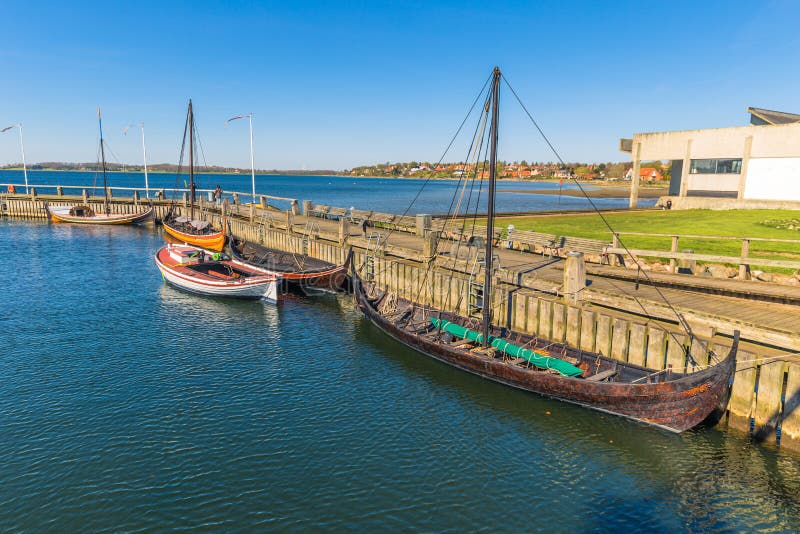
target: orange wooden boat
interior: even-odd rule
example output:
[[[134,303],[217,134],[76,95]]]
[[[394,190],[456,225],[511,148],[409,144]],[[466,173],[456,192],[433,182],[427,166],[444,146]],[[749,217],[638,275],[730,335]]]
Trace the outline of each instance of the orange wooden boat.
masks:
[[[139,224],[144,223],[152,219],[153,215],[153,209],[149,208],[142,212],[127,214],[97,214],[88,206],[83,205],[69,206],[61,206],[53,207],[46,205],[45,209],[51,221],[55,223],[69,223],[82,224],[105,225]]]
[[[184,131],[184,144],[186,140],[186,136],[188,132],[189,148],[190,202],[188,215],[176,216],[172,208],[162,220],[162,223],[166,232],[175,239],[181,242],[209,250],[222,252],[225,242],[225,218],[222,219],[222,229],[218,231],[214,229],[208,221],[194,220],[196,187],[194,180],[194,120],[192,102],[190,98],[188,107],[186,127]],[[181,159],[183,154],[182,150]]]
[[[174,217],[169,215],[162,220],[163,228],[167,233],[178,241],[200,247],[209,250],[222,252],[225,242],[225,231],[215,231],[207,221],[193,221],[187,217]]]

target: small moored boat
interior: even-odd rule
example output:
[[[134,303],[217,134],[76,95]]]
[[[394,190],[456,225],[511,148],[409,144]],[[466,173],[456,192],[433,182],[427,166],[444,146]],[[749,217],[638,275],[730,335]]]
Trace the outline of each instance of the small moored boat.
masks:
[[[274,249],[240,239],[233,238],[230,243],[230,251],[233,258],[252,267],[279,274],[284,282],[292,286],[319,289],[339,290],[345,283],[347,276],[346,272],[349,265],[349,259],[342,265],[337,265],[302,254],[295,254]]]
[[[137,224],[147,222],[153,218],[153,208],[151,207],[137,213],[119,214],[111,213],[108,183],[105,158],[105,145],[102,130],[102,122],[100,109],[98,106],[98,117],[100,137],[100,151],[102,168],[104,197],[103,213],[97,213],[88,205],[62,206],[50,206],[45,203],[45,209],[50,220],[55,223],[69,223],[103,225]]]
[[[210,253],[202,249],[186,245],[169,244],[159,249],[155,256],[155,262],[167,282],[186,291],[211,296],[253,299],[262,299],[276,303],[278,296],[277,288],[279,277],[250,267],[220,253]]]

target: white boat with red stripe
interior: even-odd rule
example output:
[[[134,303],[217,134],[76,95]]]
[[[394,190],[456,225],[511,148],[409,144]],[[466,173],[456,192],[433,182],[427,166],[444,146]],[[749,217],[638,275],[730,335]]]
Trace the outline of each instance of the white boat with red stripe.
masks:
[[[278,302],[278,285],[280,277],[276,274],[253,268],[224,254],[210,252],[200,248],[187,245],[168,244],[160,249],[155,255],[155,262],[166,282],[190,292],[209,296],[266,300],[272,302]]]

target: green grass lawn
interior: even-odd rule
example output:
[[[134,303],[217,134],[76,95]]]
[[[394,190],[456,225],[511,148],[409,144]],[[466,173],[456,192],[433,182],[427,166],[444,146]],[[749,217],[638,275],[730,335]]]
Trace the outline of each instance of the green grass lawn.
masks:
[[[658,250],[670,250],[671,238],[665,237],[624,235],[624,231],[657,234],[698,235],[761,238],[800,239],[800,230],[777,228],[775,223],[764,224],[768,221],[785,221],[800,218],[800,212],[787,210],[729,210],[723,211],[701,210],[652,211],[608,214],[604,216],[614,230],[623,233],[621,239],[630,248]],[[520,230],[530,230],[558,235],[590,238],[611,241],[611,233],[596,212],[587,215],[533,216],[498,219],[497,225],[504,228],[511,224]],[[679,250],[690,249],[697,253],[730,256],[740,256],[742,241],[736,240],[681,238],[679,242]],[[750,256],[778,259],[800,259],[800,243],[776,243],[753,241],[750,245]]]

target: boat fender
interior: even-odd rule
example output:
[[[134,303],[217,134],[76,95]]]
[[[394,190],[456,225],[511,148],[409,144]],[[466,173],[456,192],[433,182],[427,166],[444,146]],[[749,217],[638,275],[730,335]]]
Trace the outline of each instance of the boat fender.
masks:
[[[216,252],[212,254],[212,258],[214,261],[218,261],[220,260],[222,255],[220,253]]]
[[[13,184],[9,184],[7,187],[8,193],[10,194],[14,194],[16,193],[16,189],[14,185]]]

